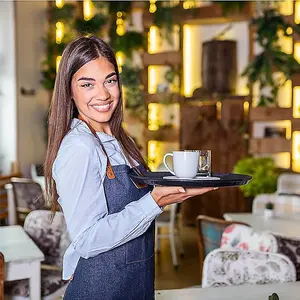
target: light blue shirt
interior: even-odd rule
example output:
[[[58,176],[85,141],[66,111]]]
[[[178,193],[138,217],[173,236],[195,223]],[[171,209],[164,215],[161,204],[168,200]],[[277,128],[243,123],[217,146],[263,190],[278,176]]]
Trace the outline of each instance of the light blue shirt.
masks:
[[[107,159],[101,148],[97,139],[91,132],[86,124],[80,120],[73,119],[70,132],[64,138],[53,166],[53,177],[55,181],[59,197],[58,201],[63,211],[71,241],[70,245],[65,253],[63,263],[63,279],[69,279],[73,273],[80,257],[87,258],[92,257],[121,245],[141,235],[147,230],[151,223],[162,211],[149,193],[137,201],[129,203],[123,210],[118,213],[108,215],[108,210],[103,183],[106,173]],[[119,144],[115,137],[99,132],[98,135],[104,146],[112,165],[128,164]]]

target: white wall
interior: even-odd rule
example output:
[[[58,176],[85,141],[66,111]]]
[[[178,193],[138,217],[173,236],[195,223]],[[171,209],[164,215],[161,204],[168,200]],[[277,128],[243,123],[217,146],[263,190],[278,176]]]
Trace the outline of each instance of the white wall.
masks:
[[[229,24],[219,24],[213,25],[209,25],[193,25],[189,26],[191,31],[190,39],[192,44],[191,47],[191,53],[192,57],[191,61],[191,65],[193,72],[192,76],[188,76],[187,80],[190,81],[184,84],[188,84],[191,88],[193,90],[201,86],[202,86],[201,77],[201,69],[202,47],[202,43],[210,40],[224,30]],[[232,28],[225,34],[224,39],[237,40],[237,71],[238,75],[240,75],[248,63],[249,53],[248,22],[232,22]],[[247,84],[247,78],[238,76],[237,83],[237,94],[242,95],[248,95]]]
[[[11,1],[0,2],[0,165],[1,163],[1,155],[3,164],[1,171],[5,173],[9,172],[11,168],[11,163],[17,159],[17,143],[16,132],[17,128],[16,111],[16,83],[15,60],[15,35],[14,12],[14,3]]]
[[[47,18],[46,13],[47,5],[47,1],[16,1],[16,37],[17,91],[17,116],[18,120],[17,127],[18,144],[17,149],[17,155],[20,162],[21,170],[24,176],[29,176],[30,163],[43,163],[46,149],[45,134],[45,116],[47,112],[49,100],[49,96],[40,83],[41,77],[41,62],[45,55],[44,46],[42,39],[45,36],[47,28]],[[27,95],[22,95],[20,91],[22,87],[28,90],[34,89],[36,94],[32,96]]]

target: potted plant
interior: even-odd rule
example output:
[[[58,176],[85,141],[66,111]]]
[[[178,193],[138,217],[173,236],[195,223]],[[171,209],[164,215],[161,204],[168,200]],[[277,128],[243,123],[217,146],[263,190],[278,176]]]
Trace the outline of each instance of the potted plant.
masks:
[[[277,180],[280,173],[279,169],[276,166],[273,159],[269,157],[247,157],[238,161],[235,165],[233,171],[235,173],[248,175],[252,176],[252,180],[246,185],[240,186],[240,188],[249,204],[249,206],[252,206],[252,202],[255,196],[265,193],[270,194],[275,192],[277,188]]]
[[[270,202],[268,202],[265,204],[264,213],[264,217],[268,218],[272,218],[274,215],[274,203]]]
[[[300,24],[291,24],[287,22],[283,15],[280,14],[277,9],[266,3],[266,8],[262,9],[261,13],[252,21],[252,25],[256,27],[256,35],[255,40],[261,49],[261,52],[255,56],[242,73],[242,76],[247,76],[249,85],[256,83],[258,83],[260,92],[258,106],[277,106],[277,98],[279,89],[286,81],[290,79],[293,74],[300,72],[300,65],[293,55],[285,53],[279,43],[280,41],[280,33],[282,32],[286,37],[290,37],[295,33],[300,35]],[[280,72],[283,76],[273,76],[274,71]]]

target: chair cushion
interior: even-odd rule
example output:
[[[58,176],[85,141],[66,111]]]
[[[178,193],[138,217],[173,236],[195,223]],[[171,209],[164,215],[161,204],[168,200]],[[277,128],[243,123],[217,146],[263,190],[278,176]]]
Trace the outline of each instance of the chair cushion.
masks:
[[[205,287],[228,286],[232,285],[253,284],[281,283],[286,282],[295,282],[296,277],[295,267],[288,257],[280,254],[252,251],[245,251],[233,249],[216,249],[208,254],[204,261],[202,286]]]
[[[221,244],[221,248],[226,248],[230,247],[238,249],[247,250],[251,250],[269,252],[277,252],[277,245],[276,240],[273,235],[268,232],[264,231],[260,231],[256,232],[251,228],[247,226],[239,224],[232,224],[225,229],[222,237]]]
[[[68,281],[62,280],[61,275],[61,273],[57,271],[43,270],[41,272],[41,287],[42,297],[44,297],[52,294],[59,289],[68,284]],[[30,296],[29,287],[29,280],[27,279],[23,279],[21,280],[20,280],[5,282],[4,286],[4,290],[5,294],[13,296],[17,296],[28,297]]]
[[[297,281],[300,280],[300,240],[294,239],[273,234],[277,242],[277,246],[278,248],[277,253],[280,253],[287,256],[294,264],[296,268],[296,273]]]

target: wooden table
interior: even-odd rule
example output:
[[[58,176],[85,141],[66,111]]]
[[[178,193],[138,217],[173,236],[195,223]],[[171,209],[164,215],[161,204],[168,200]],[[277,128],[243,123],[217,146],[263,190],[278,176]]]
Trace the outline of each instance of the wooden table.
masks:
[[[5,275],[4,280],[9,281],[29,278],[30,298],[32,300],[41,300],[41,279],[40,264],[44,259],[44,255],[26,233],[21,226],[16,225],[14,226],[6,226],[0,227],[0,250],[3,254],[5,259]]]
[[[256,231],[264,231],[262,230],[271,231],[289,237],[296,238],[300,238],[300,215],[286,215],[276,216],[272,218],[265,218],[265,216],[248,213],[228,213],[224,214],[224,219],[231,221],[241,221],[246,223],[250,225]]]
[[[300,282],[296,282],[294,283],[275,284],[259,285],[253,285],[233,286],[227,287],[205,288],[192,288],[188,289],[168,290],[157,291],[155,294],[155,300],[197,300],[201,299],[206,300],[240,300],[238,299],[247,300],[268,300],[268,296],[274,292],[278,294],[280,300],[300,300]]]

